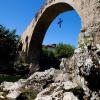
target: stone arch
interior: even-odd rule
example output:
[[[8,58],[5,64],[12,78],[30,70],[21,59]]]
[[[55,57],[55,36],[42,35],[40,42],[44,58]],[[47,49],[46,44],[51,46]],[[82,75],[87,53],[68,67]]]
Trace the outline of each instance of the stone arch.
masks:
[[[92,1],[88,0],[47,0],[45,4],[42,7],[37,14],[36,13],[35,19],[32,20],[32,21],[26,30],[23,34],[21,39],[22,39],[23,46],[23,50],[26,54],[26,47],[25,40],[26,36],[30,37],[28,39],[27,53],[27,57],[25,57],[25,62],[29,63],[38,64],[39,52],[41,48],[43,39],[46,32],[50,24],[56,16],[65,11],[69,11],[74,9],[78,13],[80,17],[82,22],[81,39],[78,39],[81,41],[83,37],[82,37],[85,32],[87,28],[93,26],[94,22],[98,22],[98,20],[94,19],[94,17],[96,18],[97,17],[100,16],[98,13],[98,16],[97,15],[93,15],[93,11],[90,9],[94,9],[95,11],[95,8],[98,3],[96,0]]]
[[[61,13],[65,11],[75,10],[73,8],[73,7],[66,3],[62,2],[58,3],[57,3],[50,6],[46,9],[39,19],[34,29],[34,33],[32,35],[31,40],[29,46],[29,55],[28,53],[29,59],[28,60],[32,62],[33,61],[37,59],[38,61],[39,55],[40,52],[39,52],[41,49],[42,43],[46,32],[50,24],[55,18],[57,16]],[[35,55],[36,53],[36,57]]]

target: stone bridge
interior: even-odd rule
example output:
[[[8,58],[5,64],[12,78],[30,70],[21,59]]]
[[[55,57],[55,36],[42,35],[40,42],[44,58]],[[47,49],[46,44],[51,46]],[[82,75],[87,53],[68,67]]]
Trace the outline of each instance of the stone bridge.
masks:
[[[61,13],[66,11],[75,10],[79,15],[81,19],[82,28],[80,33],[79,36],[79,47],[80,45],[80,44],[84,43],[84,34],[90,33],[88,34],[94,37],[93,41],[96,43],[100,44],[100,0],[46,0],[45,3],[38,12],[35,16],[30,24],[22,35],[21,38],[21,42],[19,46],[20,47],[19,51],[20,59],[25,62],[28,63],[38,64],[38,63],[40,52],[42,45],[43,40],[46,32],[50,24],[56,17],[57,16]],[[94,35],[91,33],[95,33]]]

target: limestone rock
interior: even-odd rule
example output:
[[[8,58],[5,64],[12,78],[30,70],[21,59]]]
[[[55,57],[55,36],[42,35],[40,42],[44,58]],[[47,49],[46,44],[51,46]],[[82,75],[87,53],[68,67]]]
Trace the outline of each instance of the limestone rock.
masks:
[[[51,79],[54,75],[55,74],[55,70],[56,69],[52,68],[48,70],[45,70],[45,72],[37,72],[30,76],[27,80],[27,81],[30,80],[36,80],[40,81],[43,80],[47,80]]]
[[[45,87],[49,85],[50,83],[55,82],[65,82],[70,79],[68,79],[69,77],[68,76],[69,74],[68,73],[64,73],[64,71],[62,70],[57,70],[53,68],[52,68],[48,70],[46,70],[43,72],[37,72],[32,75],[27,79],[25,87],[26,85],[26,87],[30,87],[30,86],[35,89],[39,91],[41,91],[44,87],[45,85]]]
[[[100,100],[100,93],[93,92],[92,95],[91,99],[89,100]]]
[[[0,88],[4,91],[11,91],[16,90],[20,88],[24,85],[25,81],[26,80],[20,79],[19,81],[12,83],[14,82],[5,82],[1,83]]]
[[[3,98],[8,98],[10,100],[16,100],[16,99],[20,94],[21,93],[20,90],[24,85],[26,81],[27,80],[21,79],[19,81],[12,83],[14,82],[5,82],[1,83],[0,87],[0,91],[1,90],[3,94],[5,94],[6,97]],[[4,97],[2,96],[2,94],[0,98]]]
[[[1,91],[0,98],[3,98],[3,93],[7,92],[6,97],[10,100],[15,100],[20,94],[22,92],[21,89],[33,89],[33,90],[38,92],[38,94],[35,100],[54,100],[52,99],[59,100],[86,100],[86,99],[90,100],[94,100],[94,99],[98,100],[100,99],[99,97],[100,93],[97,91],[100,91],[100,62],[100,57],[97,53],[98,50],[99,52],[99,46],[92,46],[92,48],[97,48],[95,49],[88,49],[87,45],[83,45],[85,46],[82,48],[77,48],[72,58],[66,59],[67,58],[63,58],[61,63],[60,65],[60,69],[56,69],[52,68],[44,71],[45,72],[37,72],[30,76],[28,79],[24,80],[20,80],[16,82],[5,82],[1,83],[0,88]],[[93,92],[96,91],[98,92]],[[94,80],[96,81],[93,81]]]
[[[47,97],[47,100],[54,100],[52,99],[59,100],[80,100],[72,93],[71,89],[73,89],[77,87],[77,84],[73,83],[69,81],[65,82],[59,83],[54,83],[49,86],[49,87],[45,89],[36,96],[38,97],[34,100],[43,100],[44,99],[45,100]],[[66,92],[66,91],[70,91],[71,92]]]
[[[74,53],[81,53],[83,51],[82,48],[79,48],[75,49]]]
[[[54,75],[56,71],[54,68],[50,68],[52,69],[46,70],[43,72],[37,72],[32,75],[28,78],[26,82],[25,87],[29,87],[28,88],[30,87],[35,89],[33,90],[40,91],[45,87],[45,86],[49,84],[49,83],[54,81]]]
[[[70,92],[65,92],[64,95],[63,100],[79,100],[76,96],[72,95],[74,94]]]
[[[4,95],[3,97],[3,92],[0,92],[0,97],[1,99],[5,99]]]
[[[87,76],[88,75],[91,73],[91,70],[93,66],[93,62],[91,58],[87,58],[85,62],[84,61],[84,66],[85,67],[81,68],[81,73]]]
[[[54,76],[54,82],[66,82],[68,79],[68,74],[66,73],[60,72],[62,71],[57,71],[55,75]]]
[[[46,97],[39,97],[34,100],[52,100],[52,97],[48,96],[44,96]]]
[[[65,81],[67,82],[63,82],[64,87],[62,87],[66,90],[73,89],[77,87],[78,85],[75,83],[70,82],[72,81]]]
[[[16,100],[16,99],[20,94],[22,92],[18,91],[13,91],[12,93],[12,91],[6,96],[8,99],[9,100]]]
[[[65,72],[67,70],[65,68],[67,59],[66,58],[62,58],[61,61],[60,65],[60,69]]]

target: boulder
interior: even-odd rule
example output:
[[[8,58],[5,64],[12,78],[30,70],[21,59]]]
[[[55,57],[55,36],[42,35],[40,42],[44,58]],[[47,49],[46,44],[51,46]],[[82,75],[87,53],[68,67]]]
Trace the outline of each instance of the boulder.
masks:
[[[63,100],[80,100],[74,95],[72,94],[74,93],[69,92],[65,92],[64,95]]]
[[[48,87],[38,94],[35,100],[44,100],[42,99],[46,100],[45,99],[48,98],[47,100],[54,100],[52,99],[59,100],[79,100],[73,93],[73,89],[77,88],[78,86],[78,85],[70,81],[66,81],[66,82],[59,83],[61,82],[57,83],[53,83]],[[71,92],[66,92],[66,91],[70,91]]]
[[[10,91],[8,95],[6,96],[8,99],[9,100],[16,100],[16,99],[20,94],[22,92],[18,91],[14,90],[16,91]]]

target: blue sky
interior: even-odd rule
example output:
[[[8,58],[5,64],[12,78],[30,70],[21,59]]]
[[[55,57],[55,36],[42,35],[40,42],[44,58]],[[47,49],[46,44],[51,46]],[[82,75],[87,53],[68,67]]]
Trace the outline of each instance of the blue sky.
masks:
[[[3,25],[8,28],[12,30],[12,29],[16,29],[17,30],[17,34],[20,35],[22,34],[37,12],[44,2],[46,0],[0,0],[0,24]],[[51,24],[48,30],[44,39],[43,44],[48,44],[57,43],[61,42],[74,45],[75,47],[77,44],[77,39],[80,32],[81,26],[81,20],[77,13],[75,11],[71,11],[69,12],[65,12],[61,14],[55,19],[54,20]],[[61,18],[63,19],[62,27],[60,29],[59,27],[57,23],[58,23],[60,17]]]

